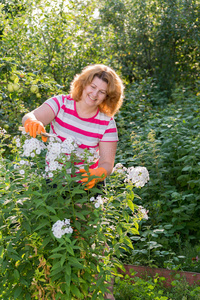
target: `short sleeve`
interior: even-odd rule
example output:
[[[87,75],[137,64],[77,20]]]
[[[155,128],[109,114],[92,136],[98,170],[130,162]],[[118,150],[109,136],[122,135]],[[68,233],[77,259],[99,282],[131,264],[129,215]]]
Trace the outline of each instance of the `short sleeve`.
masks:
[[[104,133],[102,139],[99,141],[104,142],[114,142],[118,141],[118,134],[116,124],[114,119],[112,118],[111,118],[107,128]]]
[[[46,104],[51,108],[55,115],[56,116],[57,116],[59,112],[63,102],[63,95],[58,95],[58,96],[50,98],[44,102]]]

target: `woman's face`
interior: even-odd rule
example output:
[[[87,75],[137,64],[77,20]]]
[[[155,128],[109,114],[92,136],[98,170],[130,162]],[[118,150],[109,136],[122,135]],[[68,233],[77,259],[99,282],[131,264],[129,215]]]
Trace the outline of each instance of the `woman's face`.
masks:
[[[83,91],[81,99],[81,101],[85,101],[83,102],[88,106],[96,108],[98,106],[104,101],[107,95],[107,92],[108,84],[102,80],[97,77],[94,77],[93,81],[84,88]]]

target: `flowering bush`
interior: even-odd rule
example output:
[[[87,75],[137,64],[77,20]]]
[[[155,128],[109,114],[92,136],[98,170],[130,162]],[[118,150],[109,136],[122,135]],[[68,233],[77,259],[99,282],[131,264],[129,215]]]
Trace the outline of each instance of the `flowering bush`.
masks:
[[[109,180],[106,188],[95,187],[89,191],[84,190],[84,186],[80,182],[79,168],[83,166],[88,170],[94,154],[87,150],[85,151],[79,149],[77,143],[70,137],[63,142],[53,137],[45,144],[24,134],[21,138],[16,137],[15,143],[19,150],[15,160],[11,162],[2,159],[1,176],[4,180],[4,184],[1,184],[1,216],[0,223],[1,229],[0,248],[1,280],[0,299],[103,299],[112,276],[118,275],[118,268],[123,268],[120,259],[122,249],[134,249],[128,234],[138,234],[138,224],[142,218],[147,218],[147,212],[142,208],[134,205],[133,179],[128,172],[124,174],[123,188],[117,188],[118,178],[121,174],[115,170]],[[139,175],[141,184],[141,178],[148,178]]]

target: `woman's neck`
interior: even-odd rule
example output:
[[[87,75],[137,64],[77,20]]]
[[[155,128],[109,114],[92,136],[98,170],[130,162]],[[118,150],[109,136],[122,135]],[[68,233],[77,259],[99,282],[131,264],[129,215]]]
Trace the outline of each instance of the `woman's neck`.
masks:
[[[84,118],[90,118],[95,116],[98,110],[98,108],[95,108],[87,107],[84,105],[82,105],[81,101],[77,102],[76,103],[76,111],[79,116],[79,117]]]

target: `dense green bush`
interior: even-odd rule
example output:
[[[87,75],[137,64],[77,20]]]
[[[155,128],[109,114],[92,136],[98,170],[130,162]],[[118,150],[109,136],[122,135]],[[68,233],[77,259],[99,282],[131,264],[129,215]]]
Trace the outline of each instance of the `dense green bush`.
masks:
[[[200,207],[199,202],[200,194],[199,175],[200,167],[199,163],[200,159],[200,141],[199,137],[200,123],[199,111],[200,103],[199,94],[188,93],[186,89],[180,89],[174,92],[173,96],[176,100],[175,104],[170,104],[162,110],[153,108],[150,98],[155,96],[147,92],[149,84],[146,82],[145,86],[139,86],[144,93],[140,93],[137,85],[129,90],[127,92],[125,104],[117,118],[119,126],[120,142],[116,160],[128,165],[145,165],[148,169],[150,173],[150,182],[143,190],[136,190],[143,200],[136,199],[136,203],[142,203],[149,211],[148,227],[134,243],[137,255],[137,259],[148,262],[151,264],[153,257],[149,258],[149,253],[154,254],[154,260],[157,255],[157,262],[161,267],[164,262],[176,256],[174,252],[179,253],[184,246],[185,242],[188,241],[194,245],[199,245],[199,221]],[[177,258],[177,264],[182,264],[183,260]],[[142,260],[142,255],[143,255],[147,258]]]

